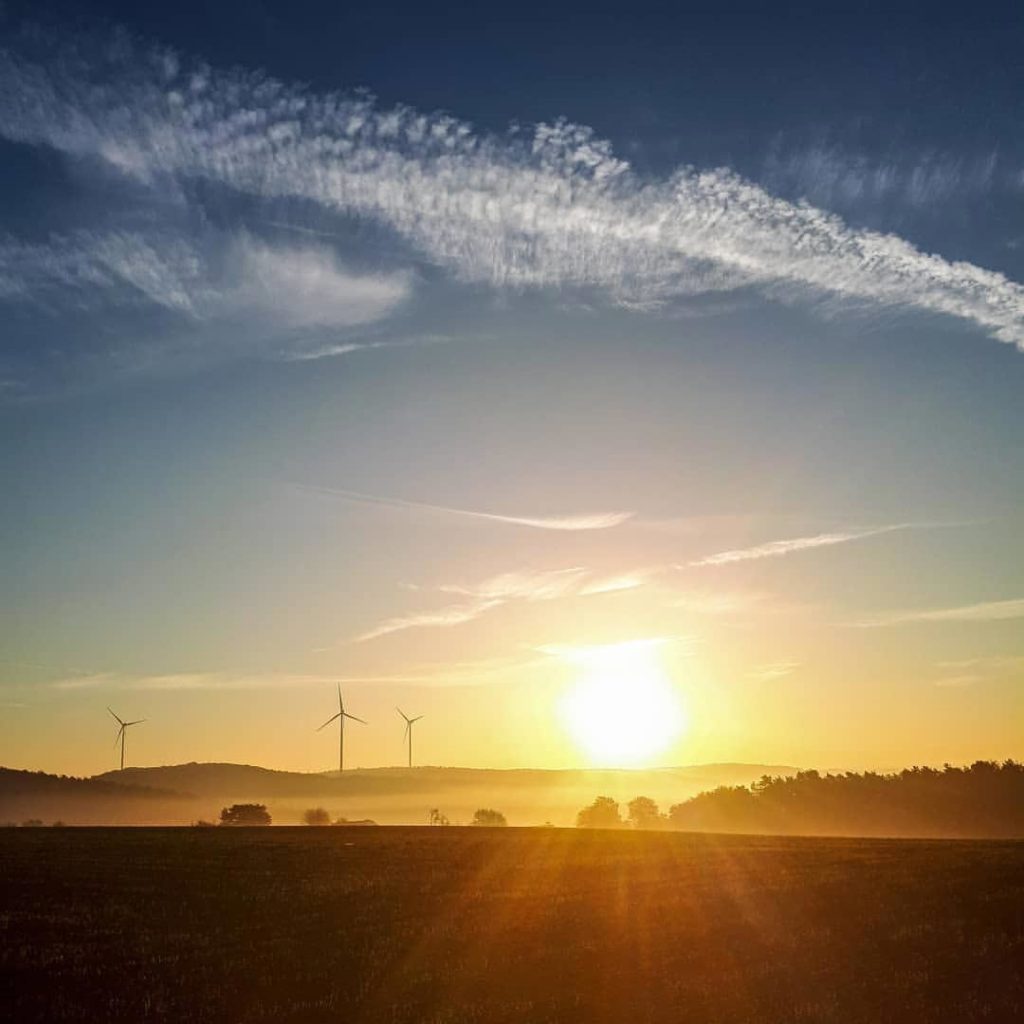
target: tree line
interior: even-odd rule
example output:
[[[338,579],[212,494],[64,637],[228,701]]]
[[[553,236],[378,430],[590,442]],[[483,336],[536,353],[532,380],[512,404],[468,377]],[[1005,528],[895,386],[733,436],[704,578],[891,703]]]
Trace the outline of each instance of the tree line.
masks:
[[[603,796],[577,814],[577,827],[667,829],[714,832],[944,837],[1024,837],[1024,765],[1010,760],[1002,762],[978,761],[968,767],[910,768],[896,773],[850,772],[823,775],[811,769],[786,777],[765,776],[749,786],[724,786],[705,792],[672,806],[666,815],[648,797],[638,797],[626,805],[625,815],[616,800]]]
[[[272,818],[265,804],[251,804],[237,804],[223,808],[220,814],[220,824],[224,826],[266,826],[272,824]],[[372,825],[377,824],[369,819],[352,820],[343,817],[332,820],[328,811],[322,807],[308,808],[301,817],[304,825],[313,827],[335,825]],[[479,827],[507,827],[507,819],[503,813],[491,808],[481,808],[476,810],[470,824]],[[449,819],[436,808],[430,811],[428,819],[430,825],[450,825]],[[197,822],[196,825],[209,825],[209,822]]]

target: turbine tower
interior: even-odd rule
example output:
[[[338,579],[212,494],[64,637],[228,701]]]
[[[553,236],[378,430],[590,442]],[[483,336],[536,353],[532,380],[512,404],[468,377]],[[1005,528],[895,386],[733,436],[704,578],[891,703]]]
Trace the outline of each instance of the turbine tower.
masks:
[[[361,723],[362,724],[367,724],[364,720],[352,715],[345,711],[340,685],[338,683],[338,697],[339,711],[319,727],[316,731],[320,731],[337,719],[339,722],[339,773],[343,772],[344,762],[344,740],[345,720],[350,719]]]
[[[414,723],[422,719],[423,715],[418,716],[410,719],[401,709],[396,706],[396,710],[404,720],[406,724],[405,733],[404,737],[407,741],[408,749],[408,767],[412,768],[412,727]]]
[[[139,724],[147,720],[123,721],[112,710],[108,705],[107,710],[119,724],[119,728],[115,742],[115,747],[120,741],[120,770],[124,770],[125,764],[125,741],[127,729],[132,726]]]

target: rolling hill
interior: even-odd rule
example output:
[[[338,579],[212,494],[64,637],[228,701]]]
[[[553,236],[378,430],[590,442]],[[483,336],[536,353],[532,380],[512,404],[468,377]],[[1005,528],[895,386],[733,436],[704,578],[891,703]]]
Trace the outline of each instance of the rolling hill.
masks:
[[[169,819],[180,820],[190,802],[194,800],[192,796],[148,785],[114,781],[101,778],[79,778],[0,767],[0,822],[16,823],[32,819],[48,822],[58,820],[73,824],[101,823],[118,824],[159,824]]]

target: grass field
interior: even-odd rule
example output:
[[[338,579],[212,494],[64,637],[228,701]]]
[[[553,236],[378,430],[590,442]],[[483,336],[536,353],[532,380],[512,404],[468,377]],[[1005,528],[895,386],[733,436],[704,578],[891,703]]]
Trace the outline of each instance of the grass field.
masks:
[[[785,839],[554,830],[275,828],[267,829],[0,829],[0,992],[10,1021],[181,1021],[582,1022],[952,1022],[1024,1020],[1024,843]]]

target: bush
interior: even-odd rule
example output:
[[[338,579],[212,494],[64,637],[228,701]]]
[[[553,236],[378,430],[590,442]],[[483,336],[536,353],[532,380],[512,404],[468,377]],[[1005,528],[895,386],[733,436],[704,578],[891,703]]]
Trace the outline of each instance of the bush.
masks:
[[[476,811],[471,822],[472,826],[493,827],[503,827],[507,826],[507,821],[504,815],[500,812],[496,810],[487,808],[481,808]]]
[[[262,826],[271,824],[271,816],[264,804],[236,804],[222,810],[220,816],[221,825],[230,826]]]
[[[331,822],[330,816],[324,808],[319,807],[307,809],[303,815],[303,823],[308,826],[328,826]]]

